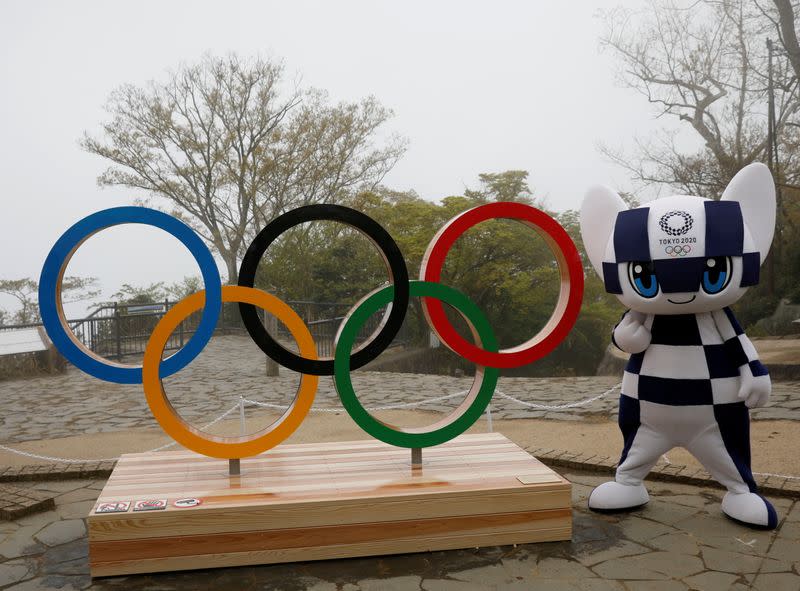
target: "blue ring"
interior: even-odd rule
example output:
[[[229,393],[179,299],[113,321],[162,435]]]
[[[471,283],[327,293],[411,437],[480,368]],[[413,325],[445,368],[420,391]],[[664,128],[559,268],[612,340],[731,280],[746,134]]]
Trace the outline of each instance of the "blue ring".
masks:
[[[62,274],[74,251],[90,236],[108,227],[129,223],[149,225],[166,231],[187,247],[199,265],[205,286],[205,302],[201,320],[196,331],[182,349],[162,362],[159,373],[162,378],[177,372],[190,363],[202,350],[213,335],[221,309],[221,280],[217,266],[210,251],[199,236],[186,224],[167,214],[150,208],[128,206],[107,209],[92,214],[80,220],[67,230],[55,243],[44,262],[39,285],[39,303],[42,322],[52,342],[66,359],[86,373],[106,381],[125,384],[142,384],[142,367],[121,367],[97,360],[88,354],[71,339],[58,314],[60,303],[56,301]]]

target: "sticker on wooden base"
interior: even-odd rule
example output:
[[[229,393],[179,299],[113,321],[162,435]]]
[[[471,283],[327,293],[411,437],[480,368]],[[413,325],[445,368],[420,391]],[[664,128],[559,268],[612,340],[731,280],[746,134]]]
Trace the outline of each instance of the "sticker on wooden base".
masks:
[[[173,501],[173,506],[179,508],[188,508],[195,507],[201,504],[202,500],[198,498],[184,498]]]
[[[112,513],[126,512],[129,510],[131,503],[130,501],[121,501],[117,502],[105,502],[98,504],[95,510],[95,514]]]
[[[167,503],[167,499],[150,499],[137,501],[135,502],[133,510],[134,512],[145,511],[162,510],[166,509]]]

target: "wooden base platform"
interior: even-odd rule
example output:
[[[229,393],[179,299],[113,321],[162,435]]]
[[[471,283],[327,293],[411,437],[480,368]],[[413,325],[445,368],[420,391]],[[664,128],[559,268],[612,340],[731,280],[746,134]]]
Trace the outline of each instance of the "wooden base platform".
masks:
[[[284,445],[260,456],[241,460],[241,476],[228,476],[228,462],[183,451],[123,455],[88,518],[91,575],[100,576],[350,557],[571,539],[571,484],[500,434],[463,435],[441,446],[423,449],[423,467],[412,467],[410,450],[392,447],[374,440],[316,444]]]

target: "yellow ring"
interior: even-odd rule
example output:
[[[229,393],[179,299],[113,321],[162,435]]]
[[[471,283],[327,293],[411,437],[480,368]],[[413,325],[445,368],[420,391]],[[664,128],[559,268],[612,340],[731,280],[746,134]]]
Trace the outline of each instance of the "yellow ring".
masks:
[[[248,436],[224,437],[207,434],[183,420],[168,400],[159,376],[159,369],[166,344],[172,333],[186,317],[204,306],[205,291],[200,291],[183,299],[164,315],[153,331],[146,347],[142,367],[143,386],[147,402],[154,417],[166,433],[181,445],[198,453],[217,458],[234,459],[256,455],[278,445],[293,433],[300,425],[312,407],[319,380],[318,376],[303,374],[294,400],[285,413],[267,428]],[[276,316],[289,330],[298,345],[301,357],[317,360],[316,347],[311,334],[301,318],[286,304],[275,296],[257,289],[239,286],[222,286],[222,302],[242,302],[260,307]]]

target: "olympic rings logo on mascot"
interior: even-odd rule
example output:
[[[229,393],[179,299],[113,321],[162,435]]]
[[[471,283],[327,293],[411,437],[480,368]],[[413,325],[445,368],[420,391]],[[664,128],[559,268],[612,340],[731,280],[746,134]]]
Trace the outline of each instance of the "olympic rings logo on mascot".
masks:
[[[665,253],[673,257],[684,256],[690,253],[692,249],[689,244],[683,244],[685,245],[667,246],[665,248]]]

